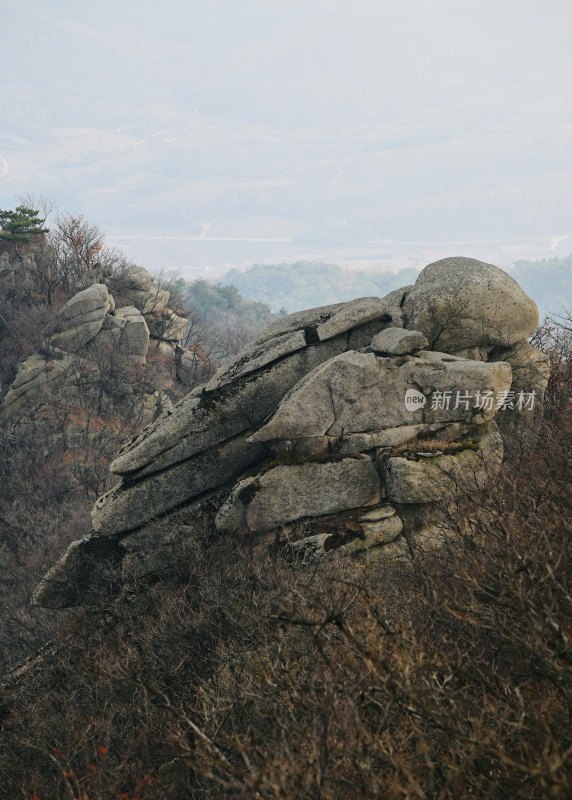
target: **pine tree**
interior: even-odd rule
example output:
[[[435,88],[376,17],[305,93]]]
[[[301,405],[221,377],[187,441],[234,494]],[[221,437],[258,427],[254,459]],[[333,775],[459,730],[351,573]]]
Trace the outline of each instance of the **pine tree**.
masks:
[[[36,235],[47,233],[48,229],[43,227],[45,220],[40,218],[39,211],[33,209],[25,205],[20,205],[14,210],[0,210],[0,241],[8,242],[13,244],[18,259],[22,262],[22,257],[18,249],[18,244],[29,242]]]

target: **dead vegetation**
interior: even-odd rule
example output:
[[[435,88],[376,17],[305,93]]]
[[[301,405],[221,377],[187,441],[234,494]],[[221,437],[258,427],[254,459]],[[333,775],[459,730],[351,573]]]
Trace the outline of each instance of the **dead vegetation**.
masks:
[[[35,673],[4,689],[0,766],[5,797],[146,800],[188,798],[456,798],[568,798],[572,791],[570,718],[572,694],[570,563],[570,475],[571,430],[563,406],[544,427],[540,446],[527,459],[510,464],[494,487],[467,514],[462,535],[450,547],[419,557],[414,566],[333,558],[312,566],[249,558],[244,546],[227,541],[196,546],[189,576],[177,586],[155,585],[140,596],[77,614],[60,636],[66,644]]]
[[[436,438],[434,439],[421,439],[416,442],[405,442],[392,448],[388,449],[386,457],[399,457],[414,458],[425,454],[438,455],[445,454],[449,455],[458,453],[464,450],[478,450],[478,442],[473,439],[468,439],[453,441],[443,440]]]
[[[37,800],[179,800],[183,798],[290,800],[353,800],[357,798],[456,800],[467,798],[567,798],[572,796],[572,709],[571,484],[572,426],[570,422],[571,352],[566,332],[540,330],[535,346],[544,346],[554,360],[545,421],[537,448],[506,464],[499,480],[466,511],[457,537],[434,553],[419,554],[414,564],[348,559],[341,554],[311,565],[251,554],[249,543],[224,539],[196,543],[179,581],[153,585],[102,606],[57,615],[23,608],[22,601],[49,560],[87,524],[87,497],[80,501],[61,478],[56,455],[38,459],[38,439],[26,449],[12,431],[2,432],[0,543],[9,566],[2,577],[9,600],[3,612],[2,646],[11,659],[52,635],[55,641],[34,667],[6,679],[0,691],[0,798]]]

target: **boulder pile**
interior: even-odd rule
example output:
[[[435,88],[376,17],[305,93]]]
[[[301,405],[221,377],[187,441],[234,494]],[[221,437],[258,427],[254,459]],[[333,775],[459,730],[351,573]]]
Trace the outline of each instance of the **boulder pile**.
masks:
[[[467,258],[450,258],[428,265],[414,284],[381,298],[371,297],[283,316],[231,362],[121,448],[111,467],[119,483],[96,502],[92,515],[93,530],[73,544],[37,587],[34,602],[45,607],[60,607],[89,602],[101,592],[105,564],[120,566],[124,587],[132,587],[143,578],[182,569],[190,542],[208,527],[219,536],[245,536],[257,547],[279,547],[307,559],[336,550],[382,557],[404,556],[436,536],[436,508],[481,491],[500,470],[506,443],[532,441],[539,423],[548,375],[547,359],[526,342],[538,323],[536,305],[509,276],[497,267]],[[98,294],[98,309],[105,309],[105,299]]]
[[[169,293],[157,286],[152,275],[145,268],[132,266],[122,275],[120,292],[114,299],[105,283],[95,283],[78,292],[60,309],[52,323],[44,330],[41,350],[21,362],[14,380],[0,406],[0,419],[14,420],[23,414],[37,414],[58,395],[71,399],[86,399],[101,410],[121,403],[121,395],[134,395],[128,381],[108,380],[107,375],[113,372],[115,377],[133,367],[145,365],[148,355],[160,347],[162,356],[168,364],[171,377],[178,377],[178,363],[191,356],[180,346],[188,321],[168,308]],[[143,418],[151,422],[164,405],[165,398],[161,392],[154,391],[143,399]]]

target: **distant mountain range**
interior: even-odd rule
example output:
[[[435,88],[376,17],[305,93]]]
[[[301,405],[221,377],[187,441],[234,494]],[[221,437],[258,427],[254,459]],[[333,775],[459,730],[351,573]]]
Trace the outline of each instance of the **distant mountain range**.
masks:
[[[268,304],[275,313],[282,309],[291,312],[305,308],[344,301],[360,296],[383,295],[399,287],[413,283],[419,271],[411,267],[394,272],[383,272],[348,270],[331,263],[299,261],[291,264],[255,265],[243,271],[234,269],[226,273],[222,282],[234,285],[245,297]],[[553,258],[535,261],[522,260],[515,263],[508,271],[538,305],[541,319],[547,315],[563,315],[567,309],[572,311],[572,255],[564,258]]]
[[[383,249],[379,242],[470,241],[572,235],[570,31],[572,7],[485,0],[455,4],[449,0],[331,2],[327,0],[221,0],[213,5],[197,0],[167,0],[160,14],[153,4],[130,0],[87,3],[2,0],[2,129],[0,133],[0,208],[11,208],[18,193],[42,193],[100,225],[130,256],[151,267],[173,267],[190,274],[200,262],[203,276],[209,266],[315,258],[335,260],[338,249]],[[513,258],[541,256],[551,251],[547,242],[545,252],[519,251]],[[473,252],[467,245],[454,251]]]

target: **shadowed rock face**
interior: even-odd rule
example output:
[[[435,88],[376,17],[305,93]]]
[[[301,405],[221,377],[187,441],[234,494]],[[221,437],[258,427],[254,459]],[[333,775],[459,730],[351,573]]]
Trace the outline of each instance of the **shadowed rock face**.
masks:
[[[190,541],[203,530],[225,536],[248,535],[253,542],[287,544],[291,552],[308,559],[340,549],[353,556],[365,553],[404,558],[415,541],[430,541],[421,509],[481,490],[502,465],[503,444],[496,424],[504,401],[514,387],[511,365],[520,370],[519,388],[535,386],[542,395],[546,384],[530,375],[521,363],[524,354],[546,373],[543,358],[525,342],[536,322],[536,306],[510,277],[492,265],[464,258],[439,261],[423,270],[416,283],[382,298],[365,298],[301,312],[280,319],[231,362],[121,449],[111,468],[120,482],[96,503],[92,515],[94,531],[55,565],[35,592],[36,604],[59,607],[97,595],[96,577],[78,587],[83,552],[95,553],[93,541],[108,542],[100,551],[123,566],[123,582],[129,586],[142,577],[182,569]]]
[[[2,403],[1,412],[4,417],[8,419],[17,415],[29,406],[39,404],[54,391],[61,391],[65,385],[67,376],[76,359],[60,350],[55,349],[47,355],[35,354],[20,363],[16,376]]]

